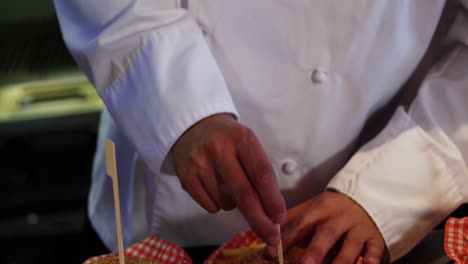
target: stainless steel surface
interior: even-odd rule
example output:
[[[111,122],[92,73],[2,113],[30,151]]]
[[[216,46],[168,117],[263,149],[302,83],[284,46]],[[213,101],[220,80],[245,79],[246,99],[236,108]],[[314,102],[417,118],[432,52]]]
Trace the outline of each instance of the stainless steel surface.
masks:
[[[83,75],[73,75],[66,77],[21,83],[0,87],[0,123],[6,123],[21,120],[43,119],[55,117],[60,117],[93,112],[99,112],[102,107],[102,102],[92,86]]]

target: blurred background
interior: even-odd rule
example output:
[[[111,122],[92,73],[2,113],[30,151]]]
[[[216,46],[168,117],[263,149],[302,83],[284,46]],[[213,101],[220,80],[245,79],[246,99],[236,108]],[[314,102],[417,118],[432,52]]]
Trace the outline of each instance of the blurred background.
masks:
[[[12,0],[0,2],[2,13],[0,17],[0,238],[0,263],[16,264],[29,263],[80,263],[89,256],[105,253],[105,250],[96,238],[86,220],[86,201],[100,112],[102,104],[92,87],[80,72],[64,45],[54,11],[52,0]]]

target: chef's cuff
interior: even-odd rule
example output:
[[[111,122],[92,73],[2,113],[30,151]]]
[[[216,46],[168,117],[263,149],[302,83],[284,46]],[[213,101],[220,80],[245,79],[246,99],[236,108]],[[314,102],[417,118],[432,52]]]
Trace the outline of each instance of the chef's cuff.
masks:
[[[345,194],[363,207],[367,212],[381,232],[389,250],[391,260],[394,261],[408,252],[428,233],[463,202],[457,178],[464,175],[463,159],[457,149],[447,145],[442,145],[432,139],[400,108],[387,126],[376,138],[360,149],[344,168],[337,174],[327,187]]]
[[[237,117],[237,112],[222,74],[196,22],[187,14],[177,25],[163,27],[148,33],[133,41],[139,41],[140,45],[129,44],[134,50],[128,53],[119,52],[118,56],[110,57],[110,66],[113,72],[110,76],[110,80],[101,86],[98,90],[115,122],[134,145],[137,151],[143,158],[150,169],[155,173],[159,173],[163,162],[176,140],[190,127],[205,117],[219,113],[229,113]]]

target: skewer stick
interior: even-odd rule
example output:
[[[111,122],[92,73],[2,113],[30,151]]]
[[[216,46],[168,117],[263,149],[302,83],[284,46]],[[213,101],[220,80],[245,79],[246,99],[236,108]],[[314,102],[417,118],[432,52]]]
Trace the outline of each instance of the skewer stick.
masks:
[[[117,168],[116,163],[115,146],[111,139],[106,139],[105,142],[106,171],[107,175],[111,177],[113,182],[113,188],[114,200],[116,223],[118,244],[119,258],[119,264],[125,264],[123,243],[121,223],[120,205],[118,185]]]
[[[283,264],[284,263],[283,254],[282,244],[281,235],[281,231],[280,224],[276,224],[277,229],[279,234],[280,234],[280,239],[277,245],[277,252],[279,264]]]

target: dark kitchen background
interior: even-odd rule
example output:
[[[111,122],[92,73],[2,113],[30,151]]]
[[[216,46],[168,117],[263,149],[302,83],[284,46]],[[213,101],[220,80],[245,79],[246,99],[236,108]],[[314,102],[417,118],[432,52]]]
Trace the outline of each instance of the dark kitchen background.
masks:
[[[0,0],[0,113],[0,264],[71,263],[81,263],[89,257],[108,253],[87,221],[86,208],[100,112],[103,106],[94,89],[77,67],[66,48],[61,35],[52,0]],[[185,249],[195,263],[200,263],[216,248],[212,247],[194,247]]]
[[[95,237],[86,221],[86,203],[100,111],[102,104],[92,87],[80,72],[64,45],[54,11],[52,0],[1,0],[0,5],[0,83],[0,257],[0,263],[16,264],[31,263],[80,263],[88,257],[105,253],[106,250]]]

